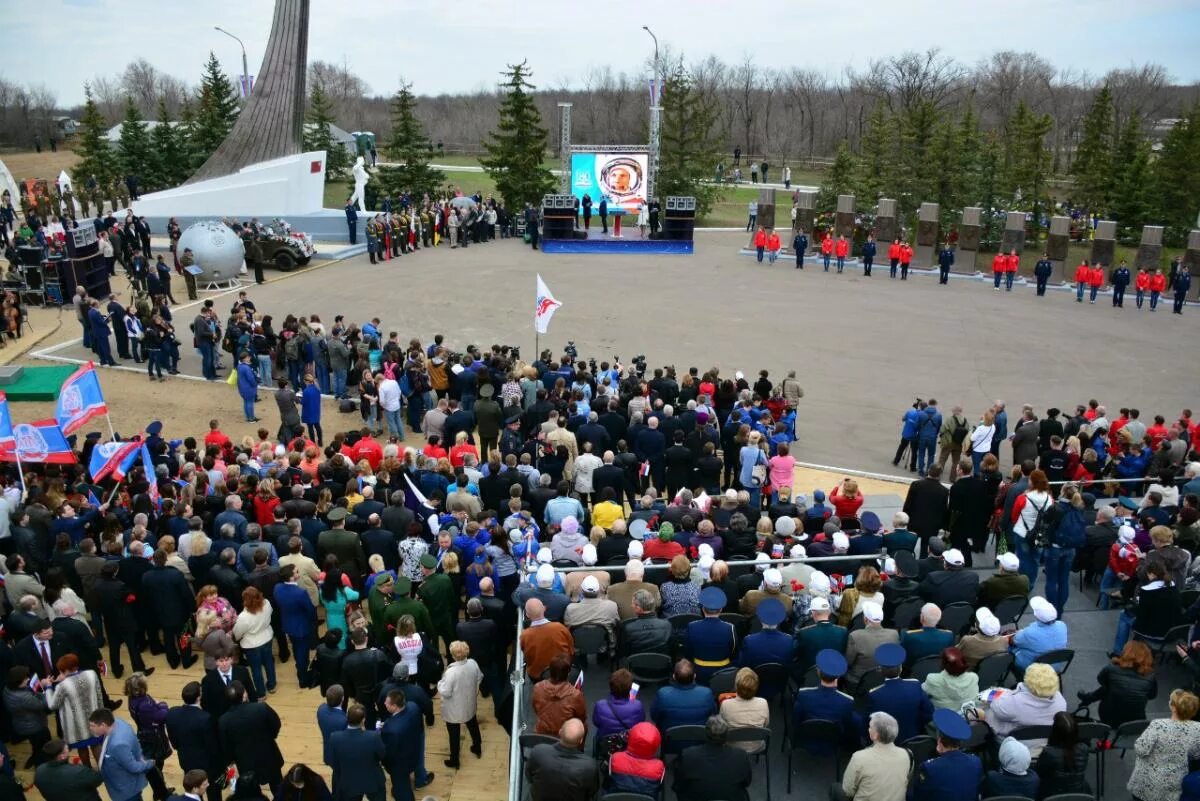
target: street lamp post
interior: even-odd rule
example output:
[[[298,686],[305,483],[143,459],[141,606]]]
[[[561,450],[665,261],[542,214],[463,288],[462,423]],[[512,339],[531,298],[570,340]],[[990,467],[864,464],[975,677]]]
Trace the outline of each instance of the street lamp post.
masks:
[[[242,77],[243,79],[243,92],[245,97],[248,98],[250,93],[250,79],[246,51],[244,44],[240,38],[219,26],[214,26],[214,29],[236,40],[241,48],[242,55],[243,71]]]
[[[661,124],[661,97],[662,89],[659,73],[659,53],[657,37],[649,27],[644,25],[643,29],[653,38],[655,51],[653,73],[654,91],[650,108],[650,149],[647,182],[647,202],[652,201],[655,196],[657,174],[660,158]]]

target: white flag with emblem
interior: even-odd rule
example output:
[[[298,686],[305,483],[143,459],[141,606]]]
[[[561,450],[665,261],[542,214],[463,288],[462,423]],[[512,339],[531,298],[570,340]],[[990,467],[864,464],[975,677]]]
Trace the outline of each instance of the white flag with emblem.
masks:
[[[557,309],[562,306],[561,302],[555,299],[539,274],[537,278],[535,318],[535,330],[540,334],[546,333],[551,319]]]

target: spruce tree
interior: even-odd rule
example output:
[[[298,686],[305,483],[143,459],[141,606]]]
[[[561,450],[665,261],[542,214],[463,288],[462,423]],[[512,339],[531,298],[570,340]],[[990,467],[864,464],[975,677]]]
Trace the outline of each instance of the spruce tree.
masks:
[[[418,200],[425,194],[434,194],[447,178],[443,172],[428,166],[433,154],[432,144],[416,114],[417,99],[411,90],[411,85],[402,83],[391,103],[391,132],[383,147],[384,152],[393,164],[379,169],[380,183],[387,193],[395,197],[405,193]]]
[[[237,118],[238,110],[237,92],[233,83],[223,71],[214,54],[210,52],[209,58],[205,65],[198,97],[193,139],[194,148],[201,163],[213,153],[225,139]]]
[[[943,230],[958,217],[962,207],[962,189],[963,181],[958,169],[960,154],[959,130],[954,119],[948,118],[938,124],[930,148],[930,173],[929,178],[930,198],[939,205],[939,215]]]
[[[185,179],[193,173],[203,162],[197,144],[197,125],[195,107],[190,97],[185,95],[182,101],[180,111],[180,120],[177,137],[180,149],[181,159],[179,168]]]
[[[1106,84],[1096,95],[1084,119],[1080,141],[1076,150],[1072,171],[1075,177],[1075,187],[1071,194],[1072,201],[1092,211],[1104,213],[1107,209],[1113,184],[1113,135],[1114,115],[1112,97],[1109,88]]]
[[[982,210],[981,221],[983,229],[980,250],[995,249],[999,247],[1004,227],[1004,215],[998,213],[998,207],[1003,204],[1001,188],[1002,150],[1000,143],[994,133],[988,133],[981,139],[977,193],[976,201]]]
[[[162,189],[174,187],[190,176],[190,166],[186,163],[184,150],[181,144],[181,133],[171,122],[164,97],[159,97],[157,112],[157,124],[150,133],[153,171],[149,179],[151,188]]]
[[[1115,151],[1115,163],[1117,167],[1117,175],[1114,183],[1110,217],[1117,222],[1119,240],[1135,245],[1139,239],[1142,226],[1155,219],[1150,160],[1151,150],[1150,143],[1143,134],[1141,117],[1134,112],[1122,130]]]
[[[1155,217],[1163,222],[1166,227],[1164,238],[1166,244],[1181,246],[1185,243],[1187,234],[1196,221],[1197,200],[1200,196],[1200,103],[1187,111],[1179,121],[1165,136],[1157,158],[1153,164],[1153,193],[1156,209]]]
[[[555,177],[542,163],[547,144],[548,130],[544,128],[531,91],[536,88],[526,80],[530,75],[525,62],[508,66],[507,78],[504,83],[505,95],[499,107],[499,121],[489,140],[483,143],[488,155],[479,161],[493,180],[507,207],[515,213],[526,203],[540,204],[543,196],[553,191],[557,184]]]
[[[969,103],[958,120],[957,129],[957,173],[959,177],[961,194],[957,203],[967,206],[977,204],[980,199],[981,184],[980,180],[981,154],[982,145],[978,119]]]
[[[716,110],[710,99],[697,89],[690,74],[679,65],[663,84],[659,166],[655,181],[655,193],[660,198],[671,196],[691,196],[696,198],[698,218],[707,215],[722,193],[721,187],[710,182],[720,158],[720,144],[715,130]]]
[[[894,194],[895,168],[894,123],[888,117],[881,102],[875,105],[860,144],[860,151],[852,185],[858,203],[864,207],[872,205],[882,196]]]
[[[816,201],[817,212],[830,213],[836,211],[838,195],[850,193],[854,174],[856,169],[855,159],[848,146],[847,142],[843,141],[839,147],[833,163],[825,176],[825,180],[820,186]]]
[[[1044,141],[1054,125],[1050,115],[1036,115],[1021,99],[1006,129],[1006,142],[1004,149],[1008,159],[1005,181],[1005,193],[1015,199],[1020,198],[1015,207],[1031,211],[1033,216],[1033,233],[1035,237],[1041,225],[1041,218],[1049,202],[1046,189],[1046,180],[1051,158]]]
[[[71,172],[76,183],[81,185],[93,176],[102,184],[106,184],[108,180],[115,176],[115,158],[107,138],[107,124],[96,103],[89,86],[85,86],[85,104],[75,149],[80,159]]]
[[[320,150],[326,152],[325,167],[325,181],[329,182],[344,178],[350,166],[350,155],[342,144],[336,141],[333,135],[331,126],[334,122],[332,102],[324,90],[323,83],[317,79],[313,84],[310,94],[303,137],[304,150],[315,151]]]
[[[142,185],[153,185],[154,171],[149,133],[141,114],[131,96],[127,96],[125,115],[120,128],[120,139],[117,150],[120,168],[125,176],[135,176]]]

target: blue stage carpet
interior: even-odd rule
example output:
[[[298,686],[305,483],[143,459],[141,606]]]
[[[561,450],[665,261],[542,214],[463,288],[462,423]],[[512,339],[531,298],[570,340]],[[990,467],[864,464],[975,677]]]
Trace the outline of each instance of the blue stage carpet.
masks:
[[[584,240],[568,239],[543,239],[540,244],[544,253],[580,254],[628,254],[689,255],[694,252],[694,242],[678,240],[624,239],[605,238]]]

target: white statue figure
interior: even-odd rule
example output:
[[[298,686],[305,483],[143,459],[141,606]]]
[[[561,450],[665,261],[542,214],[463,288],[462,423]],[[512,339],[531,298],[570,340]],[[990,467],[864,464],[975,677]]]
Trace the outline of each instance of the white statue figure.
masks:
[[[350,203],[354,203],[357,200],[359,211],[366,213],[365,204],[365,188],[369,178],[367,171],[364,164],[364,158],[359,155],[352,170],[355,186],[354,191],[350,199]]]

